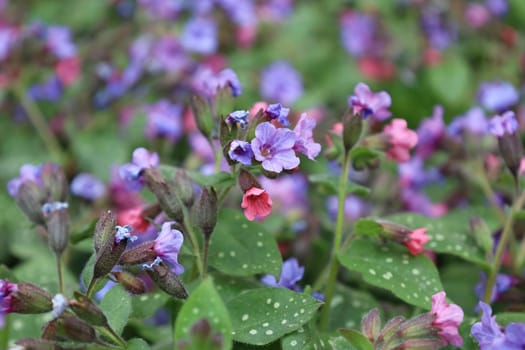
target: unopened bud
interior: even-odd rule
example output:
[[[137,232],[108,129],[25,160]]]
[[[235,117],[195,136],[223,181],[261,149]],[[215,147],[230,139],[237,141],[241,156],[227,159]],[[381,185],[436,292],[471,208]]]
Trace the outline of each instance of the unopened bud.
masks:
[[[59,332],[63,332],[65,336],[73,340],[81,342],[96,342],[97,339],[95,330],[90,325],[78,318],[74,316],[66,316],[58,319],[58,326]]]
[[[469,220],[470,227],[475,239],[478,244],[482,248],[485,253],[488,262],[492,262],[492,257],[493,243],[492,234],[490,229],[482,218],[478,217],[474,217]]]
[[[69,240],[69,227],[70,223],[69,214],[67,206],[67,203],[57,202],[47,203],[41,208],[46,218],[46,227],[48,235],[48,243],[50,247],[57,255],[61,255],[66,248]]]
[[[41,188],[35,183],[31,181],[27,181],[21,185],[15,198],[16,203],[24,213],[34,224],[41,225],[45,224],[45,219],[42,210],[42,205],[45,201],[45,194]]]
[[[134,265],[149,262],[154,260],[157,258],[157,254],[154,249],[154,241],[147,241],[125,252],[121,255],[119,263],[122,265]]]
[[[213,187],[208,190],[207,188],[203,188],[201,195],[197,204],[196,211],[197,223],[207,239],[211,236],[217,222],[217,195]]]
[[[108,323],[106,317],[96,304],[92,302],[89,298],[81,294],[82,293],[75,292],[75,299],[70,300],[69,304],[71,308],[74,312],[81,320],[85,321],[94,326],[106,326]]]
[[[68,186],[67,181],[65,175],[63,171],[58,165],[51,163],[47,163],[42,165],[41,172],[41,179],[48,196],[47,200],[52,201],[58,201],[63,202],[67,201],[68,197]]]
[[[11,294],[10,311],[17,313],[28,314],[37,314],[52,311],[53,307],[51,294],[36,285],[29,283],[18,283],[14,292]]]
[[[214,126],[214,122],[211,111],[210,106],[204,97],[196,95],[191,98],[191,105],[194,116],[198,127],[202,134],[208,137],[210,136]]]
[[[174,184],[165,179],[165,178],[158,169],[148,168],[144,172],[144,179],[147,186],[157,199],[162,210],[172,219],[176,221],[181,222],[183,218],[182,203],[176,193]]]
[[[521,139],[519,134],[520,133],[516,132],[512,134],[506,134],[502,137],[498,138],[498,144],[500,152],[504,160],[506,165],[509,169],[513,176],[516,178],[518,175],[522,157],[523,157],[523,147]]]
[[[432,323],[435,319],[435,315],[429,312],[427,313],[421,314],[411,319],[404,321],[399,327],[397,331],[398,335],[402,338],[407,338],[426,337],[431,336],[435,333],[432,333]]]
[[[247,192],[250,188],[255,187],[261,188],[262,187],[258,182],[254,176],[248,171],[243,169],[241,169],[239,174],[238,181],[239,186],[243,192]]]
[[[101,247],[114,236],[115,231],[115,227],[117,223],[116,220],[116,216],[109,210],[102,213],[95,227],[94,242],[95,251],[97,254]]]
[[[351,113],[349,109],[343,117],[343,134],[342,136],[344,148],[346,153],[351,150],[354,146],[359,140],[361,136],[363,125],[362,116]]]
[[[127,272],[121,271],[123,272],[114,272],[112,273],[115,278],[122,287],[123,287],[129,292],[133,294],[142,294],[146,292],[146,287],[143,281],[139,278]]]
[[[191,180],[187,174],[183,169],[179,169],[176,173],[174,179],[175,188],[178,195],[183,204],[187,207],[191,207],[194,201],[194,194],[193,185]]]
[[[99,278],[108,274],[119,261],[127,246],[128,241],[132,241],[136,239],[136,236],[131,236],[132,226],[116,226],[114,229],[114,236],[109,238],[97,254],[94,269],[93,278]]]
[[[169,268],[162,264],[154,265],[151,270],[146,270],[149,275],[153,280],[159,287],[161,289],[167,293],[177,298],[182,299],[186,299],[188,295],[186,288],[176,274],[172,272]]]
[[[400,344],[388,349],[395,350],[418,350],[437,349],[441,348],[443,344],[441,339],[437,337],[433,338],[421,338],[409,339],[405,340]]]
[[[373,343],[378,336],[380,331],[381,324],[381,320],[377,309],[373,309],[367,314],[362,318],[361,325],[361,332]]]

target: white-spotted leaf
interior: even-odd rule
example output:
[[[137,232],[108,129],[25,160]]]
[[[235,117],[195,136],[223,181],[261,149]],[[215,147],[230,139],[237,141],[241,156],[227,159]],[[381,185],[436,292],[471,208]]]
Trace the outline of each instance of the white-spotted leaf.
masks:
[[[282,264],[282,259],[280,254],[274,237],[267,232],[262,224],[258,222],[250,222],[238,211],[228,209],[224,209],[219,214],[217,225],[211,237],[209,252],[209,264],[218,270],[224,273],[237,276],[249,276],[257,274],[266,273],[279,277]]]
[[[348,288],[342,285],[338,284],[335,291],[330,307],[330,317],[328,329],[333,330],[341,328],[352,328],[357,329],[360,325],[362,317],[372,309],[376,308],[381,310],[379,303],[369,294],[364,291]]]
[[[232,323],[234,340],[245,343],[256,345],[264,345],[278,339],[285,334],[292,332],[298,329],[312,318],[322,303],[309,295],[295,292],[285,288],[260,288],[247,291],[241,294],[236,298],[227,303]]]
[[[427,309],[431,307],[431,296],[443,289],[437,270],[429,258],[422,254],[412,257],[404,247],[395,243],[380,243],[379,241],[356,237],[345,251],[339,254],[339,259],[342,265],[353,271],[360,272],[365,281],[373,285],[387,289],[407,303]]]
[[[121,333],[128,320],[131,313],[132,302],[131,301],[131,297],[128,292],[123,289],[120,285],[116,285],[109,290],[105,295],[100,304],[100,308],[107,317],[109,325],[119,334]]]

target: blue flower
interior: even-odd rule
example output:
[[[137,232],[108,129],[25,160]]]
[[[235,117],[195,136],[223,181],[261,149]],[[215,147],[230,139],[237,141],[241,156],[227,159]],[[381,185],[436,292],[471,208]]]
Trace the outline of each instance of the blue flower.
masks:
[[[496,321],[496,317],[492,315],[492,308],[487,304],[480,302],[477,306],[482,309],[483,313],[481,321],[474,324],[471,329],[471,333],[478,343],[480,350],[522,350],[525,346],[525,323],[510,323],[505,327],[504,332]]]
[[[300,266],[296,258],[291,258],[283,262],[282,269],[279,281],[277,283],[275,276],[271,275],[267,275],[262,278],[261,282],[269,286],[287,288],[293,290],[299,291],[301,289],[297,284],[302,278],[304,274],[304,267]]]
[[[298,166],[300,161],[293,150],[296,140],[296,136],[294,132],[288,129],[281,128],[277,128],[267,121],[258,125],[255,131],[255,137],[251,142],[251,147],[256,160],[262,162],[262,166],[265,170],[277,173],[280,173],[283,169],[290,170]]]
[[[277,61],[267,67],[262,71],[260,85],[261,95],[267,100],[273,100],[288,105],[292,104],[302,96],[303,92],[303,85],[301,76],[289,62],[285,61]]]
[[[513,111],[507,111],[501,115],[497,115],[492,118],[489,123],[489,130],[491,134],[499,138],[503,137],[506,133],[510,135],[513,134],[517,131],[519,126]]]
[[[249,142],[237,140],[233,140],[230,144],[230,148],[228,152],[228,156],[233,160],[247,166],[251,165],[254,155]]]
[[[155,238],[153,249],[156,252],[157,256],[170,265],[173,272],[179,275],[184,272],[184,267],[178,263],[178,256],[184,239],[182,233],[179,231],[171,228],[172,222],[167,222],[162,225],[161,231],[156,239]]]
[[[519,100],[519,91],[511,84],[504,81],[495,81],[491,82],[485,82],[480,85],[477,96],[478,102],[484,107],[493,111],[500,112],[507,109],[516,104]]]
[[[243,110],[238,110],[231,113],[226,117],[225,121],[226,123],[231,125],[236,124],[238,123],[243,130],[247,125],[249,123],[247,118],[249,114],[249,111]]]
[[[212,19],[202,18],[195,18],[189,20],[185,25],[181,38],[181,44],[184,49],[190,52],[194,52],[206,55],[212,54],[216,51],[218,43],[217,36],[217,25]]]
[[[83,198],[90,201],[93,201],[102,197],[106,194],[106,187],[104,183],[92,174],[86,173],[79,173],[73,180],[70,187],[73,195]]]
[[[276,103],[278,104],[270,104],[265,111],[265,114],[270,120],[277,119],[280,124],[284,126],[288,126],[291,124],[290,123],[287,118],[290,110],[291,109],[283,107],[280,103]]]

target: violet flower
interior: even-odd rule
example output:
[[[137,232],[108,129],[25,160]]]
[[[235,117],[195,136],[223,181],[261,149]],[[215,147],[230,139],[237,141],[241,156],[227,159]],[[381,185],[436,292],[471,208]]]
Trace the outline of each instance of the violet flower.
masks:
[[[231,21],[240,26],[257,25],[257,16],[255,6],[255,2],[252,0],[216,0],[217,4],[222,7],[231,20]]]
[[[32,85],[28,90],[28,94],[33,100],[38,101],[38,100],[42,101],[57,102],[62,96],[63,88],[61,83],[59,79],[56,75],[51,75],[44,83],[36,84]]]
[[[102,197],[106,194],[106,187],[104,183],[92,174],[86,173],[80,173],[75,177],[71,183],[71,193],[76,196],[83,198],[87,200],[92,201],[96,200]]]
[[[122,165],[119,170],[120,175],[121,179],[125,182],[127,188],[131,191],[136,191],[141,190],[144,184],[142,176],[142,171],[147,168],[154,168],[158,167],[159,163],[159,157],[157,153],[148,151],[144,148],[137,148],[133,153],[132,158],[132,162]]]
[[[469,109],[465,114],[457,117],[448,125],[447,129],[447,133],[452,136],[460,136],[462,133],[467,132],[477,136],[482,136],[487,134],[488,130],[488,121],[484,111],[479,107],[474,107]]]
[[[382,46],[378,44],[377,32],[378,26],[373,17],[367,14],[356,12],[348,12],[343,14],[340,20],[341,41],[343,46],[350,55],[357,57],[373,54],[380,50]]]
[[[421,16],[421,25],[431,46],[438,50],[444,50],[456,40],[457,36],[457,30],[446,18],[444,13],[439,8],[428,6],[425,7]]]
[[[499,273],[496,277],[496,281],[491,293],[490,303],[491,303],[498,299],[499,295],[504,292],[511,288],[514,282],[513,278],[510,276],[505,274]],[[484,294],[486,286],[487,278],[486,274],[482,272],[480,278],[480,282],[476,285],[474,291],[479,300],[483,299]]]
[[[374,94],[367,85],[363,83],[358,83],[354,90],[354,95],[349,97],[348,104],[354,114],[359,115],[363,118],[371,117],[373,119],[377,121],[382,121],[388,118],[392,114],[389,110],[391,103],[391,97],[387,92],[383,91]]]
[[[175,19],[179,13],[182,9],[183,3],[182,1],[166,0],[138,0],[138,4],[145,8],[150,16],[155,18],[164,19]]]
[[[147,121],[145,132],[147,138],[151,140],[157,137],[164,137],[173,143],[177,142],[182,135],[183,132],[182,127],[182,120],[183,106],[171,103],[167,100],[163,99],[151,105],[145,106]]]
[[[7,183],[7,188],[9,195],[13,198],[17,196],[20,187],[26,182],[30,181],[35,183],[38,185],[42,185],[41,174],[42,166],[37,166],[30,164],[23,164],[20,169],[20,176],[15,178],[11,180]]]
[[[275,210],[286,215],[290,214],[290,217],[296,219],[298,215],[303,218],[308,210],[308,200],[307,196],[308,182],[303,174],[298,173],[295,173],[284,176],[280,176],[275,179],[269,179],[263,175],[258,179],[261,185],[269,194],[272,199]]]
[[[300,162],[293,149],[296,141],[296,136],[294,132],[288,129],[282,128],[277,128],[267,121],[258,125],[255,131],[255,137],[251,142],[251,147],[256,160],[262,163],[262,167],[268,171],[279,173],[284,169],[289,170],[298,166]]]
[[[508,0],[485,0],[485,4],[491,13],[497,16],[502,16],[506,14],[508,10]]]
[[[217,25],[212,19],[204,18],[194,18],[186,22],[181,38],[181,44],[184,49],[188,51],[206,55],[216,52],[218,44],[217,31]]]
[[[211,69],[207,67],[199,68],[192,79],[192,87],[198,93],[210,99],[214,99],[219,89],[225,88],[229,88],[233,97],[239,96],[242,92],[242,86],[235,72],[228,68],[223,70],[218,73],[214,73]]]
[[[182,233],[179,231],[171,228],[172,222],[167,222],[162,225],[161,231],[156,239],[155,239],[153,248],[158,257],[170,265],[173,272],[179,275],[184,272],[184,267],[178,263],[178,256],[184,239]]]
[[[249,111],[243,110],[238,110],[231,113],[226,117],[225,122],[230,125],[239,124],[239,126],[243,129],[247,126],[248,122],[248,117],[250,113]]]
[[[18,31],[14,28],[8,27],[0,27],[0,61],[5,60],[11,51],[18,41],[19,39]]]
[[[517,121],[515,117],[515,113],[512,111],[507,111],[501,115],[497,115],[492,118],[489,123],[489,130],[491,134],[499,138],[503,137],[506,134],[512,135],[517,131],[519,126]]]
[[[434,106],[433,112],[432,116],[422,120],[417,130],[418,138],[418,142],[416,150],[416,155],[420,158],[425,159],[432,155],[445,135],[446,128],[443,117],[443,106]]]
[[[289,62],[285,61],[277,61],[266,67],[261,73],[260,89],[262,97],[267,100],[274,100],[286,105],[290,105],[300,98],[303,94],[303,85],[301,76]]]
[[[72,41],[72,37],[70,29],[64,26],[51,26],[46,28],[45,33],[46,46],[57,58],[61,59],[65,59],[70,58],[76,55],[76,46]]]
[[[478,102],[485,108],[492,111],[501,112],[504,110],[508,109],[514,105],[519,101],[519,92],[511,83],[503,81],[494,81],[490,82],[485,82],[481,84],[478,90],[477,97]]]
[[[313,130],[316,125],[316,121],[305,113],[303,113],[300,119],[297,123],[293,131],[296,135],[296,140],[294,146],[295,151],[305,155],[310,159],[313,160],[317,157],[321,150],[321,145],[315,142],[313,138]]]
[[[290,111],[290,109],[282,106],[280,103],[276,103],[278,104],[269,104],[264,113],[270,120],[278,119],[276,120],[283,126],[287,126],[291,125],[287,118]]]
[[[154,71],[165,71],[169,73],[178,73],[185,69],[189,64],[189,60],[176,36],[167,35],[160,38],[154,45],[151,55],[151,61],[150,68]]]
[[[262,283],[269,286],[276,287],[286,288],[297,291],[301,289],[297,284],[302,278],[304,274],[304,267],[300,266],[296,258],[290,258],[282,263],[282,268],[281,273],[279,281],[276,280],[275,276],[271,275],[265,275],[261,280]]]
[[[249,142],[237,140],[233,140],[230,144],[230,148],[228,152],[228,156],[233,160],[238,162],[244,165],[248,166],[252,164],[252,159],[254,155]]]
[[[478,343],[480,350],[521,350],[525,348],[525,323],[509,323],[503,331],[496,321],[496,317],[492,315],[492,311],[491,306],[480,301],[478,306],[483,312],[481,319],[481,321],[474,324],[471,329],[471,333]]]

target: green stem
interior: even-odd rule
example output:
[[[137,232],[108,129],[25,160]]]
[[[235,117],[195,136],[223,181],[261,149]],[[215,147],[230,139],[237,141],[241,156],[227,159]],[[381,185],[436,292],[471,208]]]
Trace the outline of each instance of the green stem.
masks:
[[[508,242],[513,230],[512,231],[514,220],[514,214],[521,209],[525,201],[525,190],[515,201],[509,213],[504,227],[503,232],[499,241],[491,270],[486,284],[484,296],[484,302],[488,304],[490,301],[492,293],[496,280],[497,275],[500,269],[504,252]]]
[[[339,267],[339,263],[337,259],[337,255],[341,247],[344,219],[344,214],[346,194],[346,189],[348,181],[348,177],[350,161],[349,153],[346,153],[344,159],[342,173],[340,179],[340,183],[338,195],[338,207],[333,248],[329,264],[329,275],[325,291],[325,303],[321,311],[320,328],[322,331],[326,331],[328,325],[330,310],[330,305],[334,294],[338,271]]]
[[[105,327],[99,328],[100,332],[109,339],[115,344],[120,346],[125,349],[127,346],[126,342],[117,334],[115,332],[109,325],[106,325]]]
[[[209,244],[211,235],[207,237],[205,237],[204,243],[203,262],[203,278],[207,277],[206,276],[207,271],[207,267],[209,248]]]
[[[56,260],[58,277],[59,291],[60,294],[64,294],[63,279],[62,266],[61,259],[61,255],[57,254],[56,255]]]
[[[63,152],[57,140],[53,134],[40,110],[33,100],[27,96],[22,85],[19,84],[13,88],[13,91],[26,113],[31,123],[36,130],[50,154],[56,162],[61,163],[64,159]]]
[[[520,271],[521,267],[522,267],[525,260],[525,237],[524,237],[521,242],[517,253],[516,258],[514,262],[514,269],[519,275]]]
[[[195,262],[200,276],[203,277],[203,272],[204,272],[202,263],[198,241],[195,235],[192,224],[190,215],[186,207],[183,206],[184,227],[188,237],[189,237],[192,247],[195,258]]]
[[[97,280],[96,278],[92,278],[89,285],[87,290],[86,295],[89,299],[92,299],[94,292],[95,287]]]

